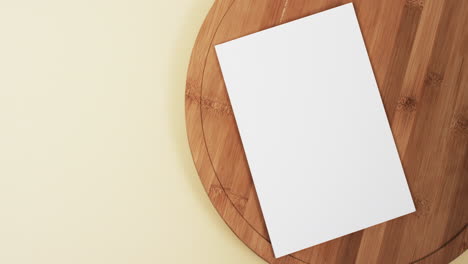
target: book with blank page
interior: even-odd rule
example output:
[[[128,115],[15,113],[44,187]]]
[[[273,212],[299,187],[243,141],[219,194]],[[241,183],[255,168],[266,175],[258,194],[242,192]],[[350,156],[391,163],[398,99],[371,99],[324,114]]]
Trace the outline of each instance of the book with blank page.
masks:
[[[416,211],[379,92],[352,3],[341,6],[215,46],[224,79],[274,252],[275,257],[280,257],[363,229]]]

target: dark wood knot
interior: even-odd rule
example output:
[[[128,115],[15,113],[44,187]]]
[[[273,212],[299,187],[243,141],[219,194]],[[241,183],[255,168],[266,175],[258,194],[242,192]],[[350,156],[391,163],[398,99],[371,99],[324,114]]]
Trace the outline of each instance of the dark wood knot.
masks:
[[[210,196],[217,196],[224,193],[224,189],[220,186],[216,185],[212,185],[210,188],[209,193]]]
[[[236,194],[232,192],[230,188],[223,188],[222,186],[216,185],[212,185],[210,188],[209,192],[209,196],[213,199],[225,198],[227,197],[238,211],[242,213],[246,210],[245,209],[246,205],[248,201],[248,198],[241,195]]]
[[[231,115],[233,111],[231,105],[207,98],[208,97],[201,96],[188,86],[186,87],[188,87],[185,94],[186,99],[194,102],[201,105],[204,109],[210,110],[215,112],[215,113],[227,115]]]
[[[430,213],[430,205],[429,200],[422,198],[417,198],[417,196],[414,200],[415,205],[416,209],[415,215],[419,218],[427,215]]]
[[[411,8],[415,8],[421,10],[423,9],[424,5],[424,1],[422,0],[406,0],[405,5],[406,7]]]
[[[397,109],[400,110],[404,111],[411,112],[416,110],[416,105],[417,103],[415,98],[411,97],[404,96],[399,99],[397,105]]]
[[[189,88],[187,88],[186,91],[185,95],[186,99],[186,100],[190,100],[196,102],[196,103],[200,103],[200,98],[201,98],[199,94],[195,93],[193,89]]]
[[[231,188],[226,188],[225,190],[229,198],[235,207],[242,213],[245,211],[245,208],[248,201],[248,198],[238,194],[232,192]]]
[[[443,79],[443,77],[441,74],[434,72],[429,72],[426,77],[424,81],[424,85],[428,87],[433,87],[440,86],[441,83]]]
[[[453,123],[452,127],[455,131],[463,134],[468,135],[468,118],[464,117],[463,115],[459,114],[458,116],[457,114]]]
[[[231,115],[232,113],[232,108],[230,104],[225,104],[202,96],[200,102],[202,107],[205,109],[213,111],[216,113],[226,115]]]

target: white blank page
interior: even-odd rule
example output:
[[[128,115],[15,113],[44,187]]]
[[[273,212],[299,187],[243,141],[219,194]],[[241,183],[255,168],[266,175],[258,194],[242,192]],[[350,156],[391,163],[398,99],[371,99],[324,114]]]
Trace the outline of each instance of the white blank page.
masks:
[[[414,206],[377,86],[352,4],[342,6],[234,40],[216,46],[216,50],[245,151],[275,255],[279,257],[415,211]]]

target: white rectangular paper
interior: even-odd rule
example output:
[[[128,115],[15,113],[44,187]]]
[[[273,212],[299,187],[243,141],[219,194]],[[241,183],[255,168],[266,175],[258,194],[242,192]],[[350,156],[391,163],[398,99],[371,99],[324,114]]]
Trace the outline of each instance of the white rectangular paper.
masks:
[[[415,209],[384,109],[352,4],[342,6],[215,46],[216,50],[267,227],[276,258],[380,223],[415,211]]]

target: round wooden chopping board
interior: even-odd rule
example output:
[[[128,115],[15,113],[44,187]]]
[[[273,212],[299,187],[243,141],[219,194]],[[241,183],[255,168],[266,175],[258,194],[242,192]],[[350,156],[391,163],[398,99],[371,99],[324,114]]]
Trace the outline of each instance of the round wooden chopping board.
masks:
[[[354,4],[362,32],[411,191],[417,208],[416,212],[278,259],[274,258],[242,145],[214,49],[214,45],[347,3],[341,0],[217,0],[206,18],[193,49],[186,84],[186,122],[189,141],[194,161],[201,180],[213,204],[227,224],[244,243],[269,263],[448,263],[466,250],[468,237],[466,229],[468,216],[468,60],[468,0],[356,0]]]

